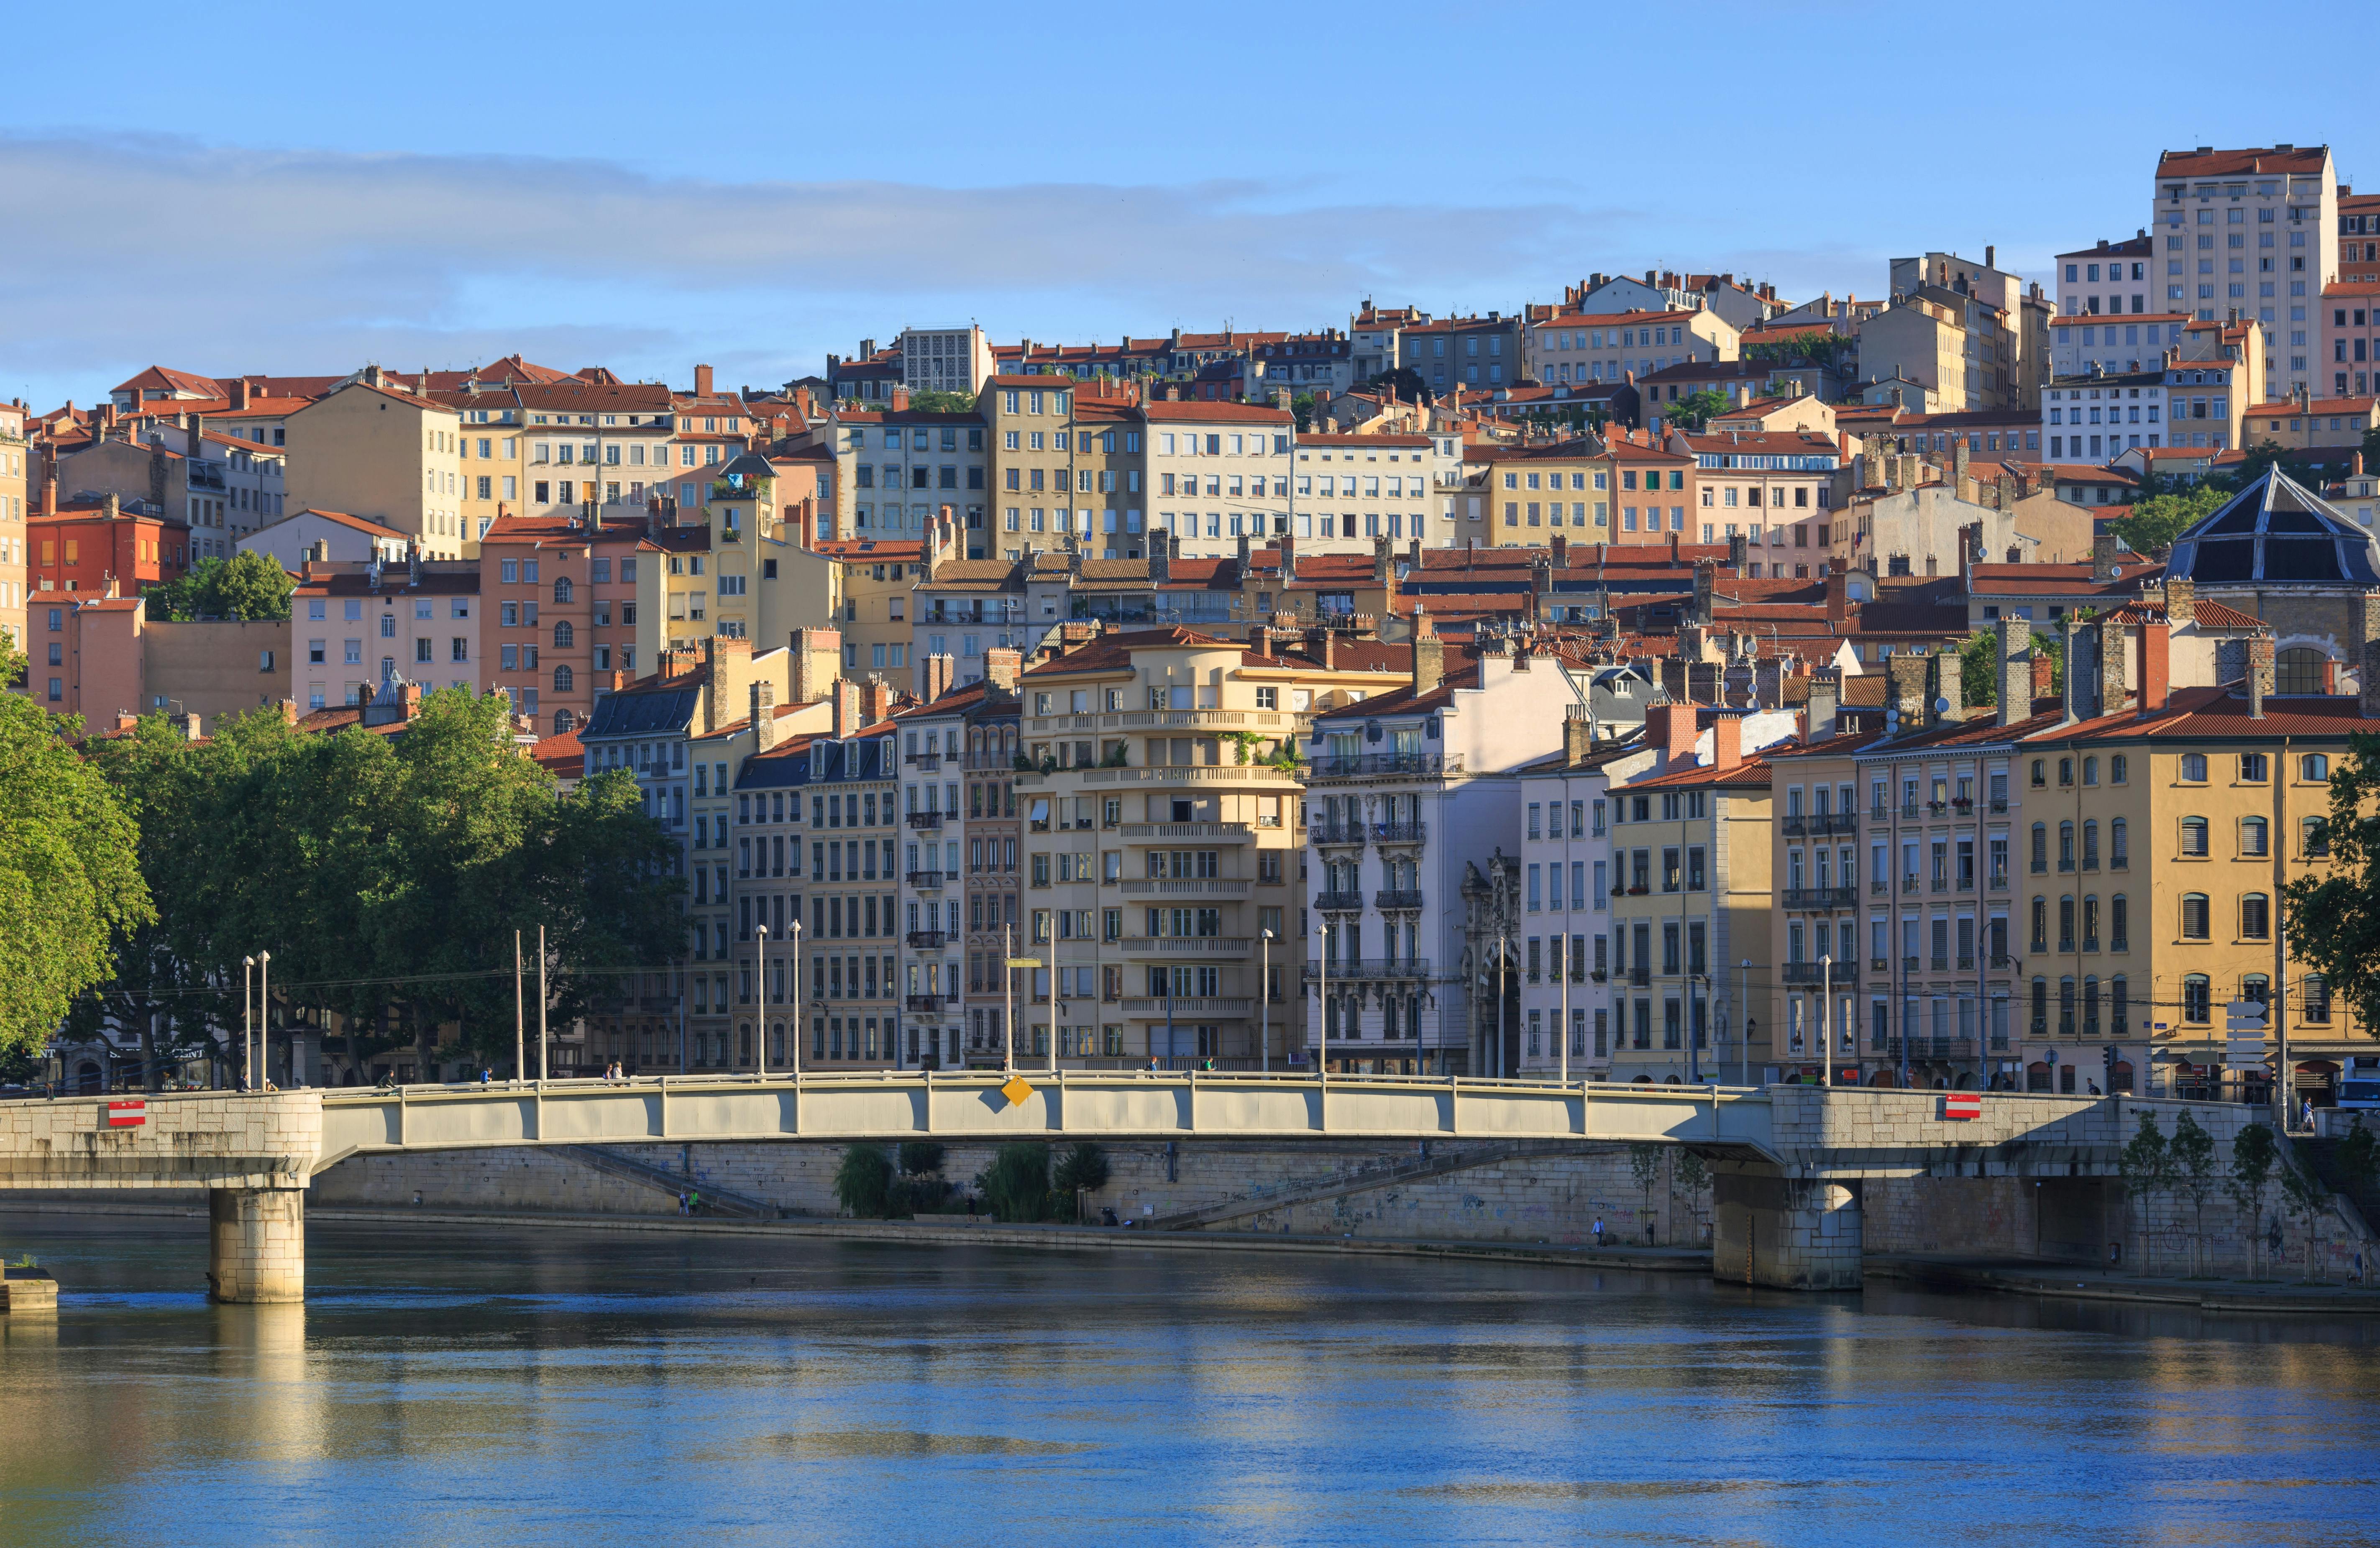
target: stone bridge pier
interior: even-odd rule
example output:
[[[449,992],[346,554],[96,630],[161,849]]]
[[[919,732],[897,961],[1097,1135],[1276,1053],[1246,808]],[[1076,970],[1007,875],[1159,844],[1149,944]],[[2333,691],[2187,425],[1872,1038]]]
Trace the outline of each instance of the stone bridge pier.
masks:
[[[1790,1177],[1767,1171],[1721,1171],[1713,1173],[1713,1278],[1720,1282],[1799,1290],[1858,1289],[1862,1284],[1863,1227],[1859,1179]]]
[[[230,1303],[273,1303],[303,1301],[305,1280],[304,1190],[212,1188],[209,1190],[210,1221],[210,1261],[207,1275],[212,1300]]]

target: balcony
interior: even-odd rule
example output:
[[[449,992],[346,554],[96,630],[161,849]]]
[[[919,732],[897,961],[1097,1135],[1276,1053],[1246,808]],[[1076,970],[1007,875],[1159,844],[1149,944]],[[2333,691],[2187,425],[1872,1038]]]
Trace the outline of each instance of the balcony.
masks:
[[[2086,953],[2097,953],[2101,948],[2097,937],[2086,936],[2082,938],[2082,950]]]
[[[1988,890],[2002,892],[2009,890],[2010,881],[2007,873],[1997,873],[1990,877],[1988,883]]]
[[[1781,831],[1788,837],[1804,836],[1809,830],[1808,826],[1809,819],[1800,813],[1792,813],[1784,816],[1780,823]]]
[[[1372,836],[1375,841],[1382,844],[1398,843],[1420,843],[1427,840],[1427,824],[1419,821],[1379,823],[1372,825]]]
[[[1872,895],[1885,895],[1889,892],[1890,885],[1888,881],[1883,878],[1874,878],[1870,884],[1870,890]]]
[[[1422,894],[1418,889],[1382,889],[1375,891],[1374,903],[1376,908],[1383,913],[1394,910],[1418,910],[1423,906]]]
[[[1810,831],[1814,836],[1837,835],[1855,835],[1859,827],[1857,814],[1849,810],[1830,815],[1823,813],[1815,815],[1810,820]]]
[[[2004,954],[1993,954],[1987,958],[1987,964],[1990,969],[1996,971],[2012,971],[2016,965],[2014,958]]]
[[[1360,890],[1327,890],[1315,894],[1313,905],[1316,909],[1327,912],[1360,912],[1364,907],[1364,899]]]
[[[912,994],[905,997],[904,1008],[910,1012],[923,1014],[941,1014],[958,1006],[958,998],[954,995],[946,998],[937,994]]]
[[[1818,888],[1789,888],[1784,890],[1783,907],[1789,911],[1828,911],[1854,906],[1857,896],[1856,887],[1822,887]]]
[[[1920,878],[1912,874],[1901,878],[1901,891],[1905,894],[1916,894],[1920,889]]]
[[[1916,802],[1906,802],[1900,807],[1900,815],[1903,819],[1912,820],[1918,818],[1921,809]]]
[[[1420,753],[1377,753],[1317,756],[1311,767],[1312,779],[1340,779],[1384,775],[1415,775],[1436,774],[1449,769],[1450,764],[1442,755]]]
[[[1991,799],[1987,804],[1987,810],[1990,815],[2004,816],[2009,812],[2009,802],[2004,798]]]
[[[1118,830],[1125,841],[1190,841],[1210,842],[1248,842],[1255,838],[1255,830],[1250,824],[1232,822],[1123,823]]]
[[[1309,961],[1306,967],[1309,977],[1326,976],[1334,981],[1426,979],[1431,975],[1431,960],[1416,958],[1380,957],[1318,961]]]
[[[1869,960],[1869,970],[1878,974],[1888,974],[1890,970],[1890,958],[1878,956]]]
[[[1783,982],[1789,985],[1855,985],[1858,979],[1857,963],[1839,961],[1832,964],[1830,970],[1824,964],[1814,962],[1789,962],[1783,964]]]
[[[942,755],[938,752],[921,752],[906,755],[904,761],[920,771],[927,772],[938,771],[943,760]]]
[[[1354,823],[1351,824],[1314,824],[1309,826],[1308,832],[1309,841],[1318,846],[1361,847],[1366,841],[1366,824]]]
[[[914,889],[938,889],[947,884],[957,882],[956,873],[945,873],[938,869],[910,871],[905,874],[907,884]]]
[[[1641,987],[1649,986],[1651,980],[1650,968],[1642,966],[1627,969],[1627,982],[1632,986]]]
[[[950,939],[946,933],[939,930],[914,930],[906,933],[905,944],[912,949],[923,950],[934,950],[942,949]]]
[[[1965,1036],[1888,1038],[1884,1051],[1888,1058],[1898,1059],[1905,1053],[1912,1059],[1947,1059],[1969,1057],[1973,1053],[1973,1039]]]
[[[1250,1019],[1255,1013],[1256,1002],[1253,997],[1176,997],[1169,998],[1144,997],[1125,998],[1122,1002],[1122,1013],[1128,1018],[1179,1021],[1226,1018]]]
[[[1243,878],[1126,878],[1120,884],[1123,893],[1132,896],[1161,896],[1166,897],[1198,896],[1245,897],[1252,883]]]
[[[944,814],[937,809],[906,814],[906,824],[911,829],[929,830],[940,830],[944,821]]]
[[[1901,970],[1904,974],[1915,974],[1919,971],[1921,959],[1916,956],[1911,955],[1901,958]]]
[[[1948,973],[1950,969],[1950,959],[1944,955],[1937,955],[1929,958],[1931,973]]]
[[[1123,953],[1128,956],[1224,955],[1247,956],[1256,943],[1252,937],[1123,937],[1115,943]]]

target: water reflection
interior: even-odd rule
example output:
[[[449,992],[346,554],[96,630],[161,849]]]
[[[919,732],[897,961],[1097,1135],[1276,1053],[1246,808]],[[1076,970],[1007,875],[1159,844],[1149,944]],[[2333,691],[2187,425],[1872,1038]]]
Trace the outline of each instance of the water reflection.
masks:
[[[1053,1254],[786,1240],[312,1225],[307,1307],[212,1307],[199,1294],[203,1221],[0,1215],[0,1240],[39,1254],[69,1289],[55,1321],[0,1324],[0,1538],[13,1545],[97,1542],[565,1543],[1302,1542],[2367,1542],[2380,1511],[2369,1466],[2380,1354],[2362,1325],[2205,1316],[2178,1309],[1952,1298],[1886,1286],[1863,1296],[1800,1298],[1679,1277],[1509,1265],[1151,1251]]]

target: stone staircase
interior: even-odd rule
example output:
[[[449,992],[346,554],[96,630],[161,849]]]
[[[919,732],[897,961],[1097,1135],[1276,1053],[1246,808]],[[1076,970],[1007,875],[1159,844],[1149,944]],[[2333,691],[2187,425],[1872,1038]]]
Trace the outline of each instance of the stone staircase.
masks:
[[[698,1191],[705,1214],[776,1220],[784,1213],[777,1206],[760,1199],[704,1184],[679,1171],[640,1161],[607,1148],[590,1145],[555,1146],[565,1157],[611,1177],[660,1191],[674,1198],[684,1191]]]
[[[1194,1230],[1247,1215],[1402,1183],[1415,1181],[1528,1156],[1577,1154],[1575,1142],[1531,1140],[1459,1144],[1438,1149],[1428,1155],[1313,1179],[1290,1181],[1278,1189],[1151,1218],[1146,1223],[1148,1229],[1166,1231]]]

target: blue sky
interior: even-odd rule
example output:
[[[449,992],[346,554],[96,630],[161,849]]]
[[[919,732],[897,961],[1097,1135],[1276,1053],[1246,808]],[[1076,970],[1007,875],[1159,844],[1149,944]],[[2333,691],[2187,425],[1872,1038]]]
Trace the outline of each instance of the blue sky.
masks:
[[[682,10],[593,3],[565,8],[182,6],[99,24],[57,6],[12,20],[18,68],[0,103],[0,179],[13,213],[0,248],[0,394],[87,402],[152,361],[216,373],[468,365],[516,349],[541,362],[686,382],[702,359],[727,383],[773,384],[902,326],[976,318],[998,339],[1082,340],[1183,328],[1339,326],[1366,295],[1450,312],[1549,300],[1584,273],[1674,266],[1770,279],[1791,296],[1881,291],[1889,256],[1947,247],[2046,277],[2049,254],[2142,225],[2156,151],[2169,146],[2329,142],[2345,178],[2374,187],[2367,48],[2308,46],[2287,71],[2226,68],[2205,45],[2238,12],[2192,3],[2083,18],[2070,7],[2003,6],[1984,22],[1905,6],[1610,7],[1534,6],[908,6]],[[2290,13],[2297,37],[2374,41],[2371,7],[2313,5]]]

